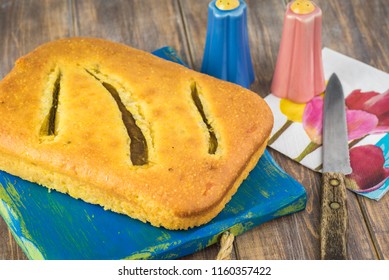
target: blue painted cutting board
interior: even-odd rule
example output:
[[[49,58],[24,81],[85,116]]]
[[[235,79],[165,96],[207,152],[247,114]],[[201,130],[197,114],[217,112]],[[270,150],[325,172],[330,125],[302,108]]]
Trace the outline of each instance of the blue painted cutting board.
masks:
[[[53,191],[0,171],[0,213],[8,225],[16,241],[30,259],[172,259],[193,253],[217,242],[219,235],[229,229],[235,236],[271,219],[299,211],[304,209],[306,204],[306,193],[304,188],[296,181],[287,174],[274,162],[269,153],[265,151],[259,162],[221,213],[209,223],[200,227],[184,231],[173,231],[154,227],[150,225],[110,211],[105,211],[102,207],[86,203],[81,200],[74,199],[67,195]],[[165,47],[154,52],[155,55],[183,64],[171,47]]]

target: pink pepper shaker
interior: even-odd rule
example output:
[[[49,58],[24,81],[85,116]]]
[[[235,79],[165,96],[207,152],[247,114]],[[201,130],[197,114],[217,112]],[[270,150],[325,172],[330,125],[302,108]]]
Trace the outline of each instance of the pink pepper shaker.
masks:
[[[277,96],[298,103],[305,103],[309,101],[314,97],[322,93],[325,89],[325,84],[322,59],[322,43],[321,39],[322,17],[321,9],[311,1],[305,0],[297,0],[288,4],[284,19],[283,31],[276,65],[271,88],[272,93]]]

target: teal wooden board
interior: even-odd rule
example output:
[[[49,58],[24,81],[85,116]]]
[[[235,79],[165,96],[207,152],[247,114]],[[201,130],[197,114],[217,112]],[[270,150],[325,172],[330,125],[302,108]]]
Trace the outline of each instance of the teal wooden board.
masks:
[[[230,230],[235,236],[269,220],[299,211],[304,209],[306,204],[306,194],[305,189],[278,166],[266,150],[256,166],[221,213],[208,224],[188,230],[173,231],[155,227],[123,215],[107,211],[97,205],[92,205],[55,191],[49,191],[45,188],[0,171],[0,213],[10,229],[16,241],[30,259],[173,259],[193,253],[213,244],[218,241],[218,237],[225,231]],[[180,62],[174,51],[169,46],[154,52],[158,56],[175,61]]]

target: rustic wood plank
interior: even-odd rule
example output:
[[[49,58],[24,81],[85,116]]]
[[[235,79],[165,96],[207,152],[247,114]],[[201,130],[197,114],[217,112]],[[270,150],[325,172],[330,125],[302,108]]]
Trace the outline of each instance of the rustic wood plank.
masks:
[[[288,160],[282,155],[271,150],[271,152],[276,161],[286,163],[281,165],[286,170],[306,188],[308,200],[306,208],[304,211],[280,218],[269,222],[257,227],[241,236],[238,237],[238,256],[242,259],[316,259],[320,257],[319,249],[320,245],[319,240],[319,224],[320,218],[319,211],[319,189],[314,187],[320,184],[319,177],[312,174],[299,164]]]
[[[74,1],[75,27],[77,36],[90,36],[103,38],[118,42],[124,43],[133,47],[147,51],[152,51],[158,48],[168,45],[176,49],[181,58],[190,65],[192,66],[180,9],[177,1],[173,0],[163,0],[159,1],[149,0],[138,0],[126,1],[118,0],[112,1],[94,0]],[[185,257],[184,259],[215,259],[218,251],[217,244],[190,256]]]
[[[209,1],[206,0],[193,2],[188,0],[180,0],[185,20],[187,34],[195,70],[200,70],[205,43],[206,32],[207,12]],[[264,225],[270,232],[270,234],[262,235],[263,231],[258,231],[258,227],[238,237],[235,243],[238,259],[278,258],[270,255],[274,253],[280,255],[274,248],[267,246],[269,237],[276,244],[283,239],[279,236],[283,236],[281,228],[278,234],[274,235],[274,226],[270,228],[267,226],[273,223],[271,222]],[[266,35],[267,30],[261,21],[260,23],[254,21],[264,20],[263,18],[254,14],[251,6],[254,1],[247,1],[248,8],[249,36],[250,44],[254,67],[257,79],[252,87],[254,91],[259,92],[259,88],[264,89],[260,92],[268,92],[268,89],[264,88],[264,83],[259,83],[259,77],[267,76],[268,83],[270,84],[274,66],[263,68],[259,67],[263,62],[270,63],[264,57],[263,53],[259,56],[259,49],[267,44],[261,44],[258,38],[265,34],[266,39],[272,36]],[[263,5],[267,11],[274,8],[273,2],[271,5]],[[282,2],[277,2],[278,7],[282,7]],[[280,8],[280,18],[282,19],[283,12]],[[265,15],[271,16],[273,14],[268,12]],[[269,57],[275,57],[275,53]],[[258,32],[263,29],[266,31]],[[268,50],[272,51],[272,47]],[[289,252],[285,250],[283,253]],[[259,28],[254,28],[259,25]],[[264,97],[266,94],[262,94]]]
[[[352,1],[330,1],[328,5],[324,5],[323,12],[327,17],[323,17],[323,43],[333,49],[368,64],[385,72],[389,72],[389,46],[388,42],[389,34],[389,21],[387,15],[389,11],[386,1],[373,0],[368,2],[361,0],[356,0]],[[389,224],[384,217],[389,217],[389,198],[387,194],[383,199],[378,202],[362,197],[357,197],[366,221],[377,252],[380,259],[389,259]],[[354,246],[362,246],[359,242],[353,240]],[[371,238],[365,234],[362,238],[366,239]]]
[[[378,202],[374,201],[364,198],[359,198],[365,215],[374,242],[376,246],[377,253],[380,259],[389,260],[389,229],[387,217],[388,217],[389,201],[389,196],[387,195]]]
[[[238,237],[236,242],[237,258],[242,259],[320,259],[319,231],[320,209],[320,175],[310,171],[276,152],[272,151],[273,156],[285,170],[305,186],[308,194],[308,205],[305,211],[269,222]],[[285,9],[282,1],[263,2],[248,0],[248,27],[251,52],[256,76],[256,80],[250,88],[264,97],[270,92],[270,87],[280,41],[282,30],[283,17]],[[205,42],[207,15],[206,11],[209,1],[205,0],[195,2],[187,0],[180,0],[185,21],[194,67],[198,70],[200,69]],[[350,224],[356,224],[349,232],[350,245],[360,244],[357,246],[349,246],[350,259],[372,259],[376,258],[374,247],[369,237],[369,233],[356,197],[352,193],[348,194],[350,213]],[[334,6],[335,1],[316,1],[327,10],[330,3]],[[327,28],[334,28],[335,22],[327,18]],[[352,7],[349,1],[347,8]]]
[[[120,0],[106,1],[101,0],[93,1],[74,1],[76,36],[86,36],[99,37],[126,44],[136,48],[150,52],[161,47],[168,45],[176,49],[181,58],[186,62],[189,62],[187,45],[179,8],[176,0],[163,0],[159,1],[145,0],[146,1],[138,0],[124,1]]]
[[[280,163],[281,167],[294,177],[306,188],[308,199],[306,209],[302,212],[290,215],[264,224],[238,237],[238,258],[247,259],[320,259],[320,184],[321,176],[310,171],[298,164],[271,150],[271,152],[276,161]],[[349,223],[351,226],[348,233],[348,249],[349,259],[375,259],[377,258],[372,241],[369,237],[369,233],[364,222],[355,193],[348,192],[347,196],[349,212]]]
[[[0,73],[1,78],[11,70],[16,59],[32,50],[36,47],[48,41],[72,35],[72,29],[69,28],[72,18],[67,1],[56,0],[32,1],[19,0],[17,1],[1,1],[0,6],[0,33],[2,37],[2,42],[0,45],[0,56],[1,58]]]
[[[171,45],[178,50],[179,55],[195,69],[200,70],[205,41],[208,0],[123,1],[119,0],[111,1],[63,1],[59,0],[31,1],[0,1],[0,32],[2,39],[0,46],[0,78],[10,71],[16,58],[49,40],[74,35],[100,37],[127,44],[148,51],[167,45]],[[319,247],[320,198],[319,194],[320,176],[276,152],[271,150],[272,155],[281,167],[305,186],[308,194],[308,203],[305,211],[268,222],[236,238],[234,258],[243,259],[316,259],[320,258]],[[389,47],[387,40],[389,33],[388,7],[385,0],[347,0],[343,1],[329,0],[315,0],[323,10],[323,45],[362,61],[389,73]],[[281,36],[284,9],[283,0],[263,1],[247,0],[250,44],[255,69],[256,79],[251,89],[265,97],[269,91]],[[389,213],[389,198],[387,194],[379,203],[355,195],[349,192],[348,197],[350,213],[349,252],[351,259],[389,259],[389,224],[385,221]],[[3,220],[0,218],[0,259],[24,259],[25,257],[11,236]],[[218,244],[183,259],[214,259],[218,251]]]
[[[321,0],[320,2],[323,12],[323,45],[377,68],[385,72],[389,72],[389,46],[388,42],[389,34],[389,21],[387,17],[389,9],[386,1],[379,0],[365,1],[361,0],[337,1],[329,1]]]
[[[12,68],[16,59],[32,50],[39,45],[48,41],[73,35],[72,24],[71,26],[72,17],[68,1],[56,0],[34,1],[28,1],[21,0],[17,1],[0,1],[0,32],[2,39],[0,46],[0,78],[3,78]],[[0,219],[0,259],[26,259],[25,255],[14,240],[3,219]]]
[[[27,258],[16,242],[8,228],[6,224],[2,218],[0,218],[0,260],[4,260],[2,259],[8,260],[27,259]]]
[[[270,246],[269,252],[273,252],[270,258],[295,258],[292,252],[297,251],[298,258],[316,259],[320,259],[319,248],[319,224],[320,212],[318,208],[320,204],[320,196],[318,190],[320,186],[320,176],[302,167],[280,155],[275,152],[272,154],[285,170],[305,186],[308,193],[308,204],[305,213],[301,214],[301,220],[299,217],[300,214],[296,214],[294,228],[296,232],[291,233],[292,227],[289,230],[285,228],[281,232],[291,236],[289,244],[289,250],[283,251],[288,247],[283,240],[278,240],[274,243],[271,243],[274,247],[264,243],[263,246]],[[350,259],[372,259],[377,258],[373,243],[370,238],[370,234],[364,222],[364,218],[360,209],[358,201],[353,193],[349,193],[348,196],[350,228],[348,250]],[[342,1],[342,7],[339,9],[330,8],[340,3],[337,1],[316,1],[323,11],[323,45],[357,58],[363,61],[362,57],[345,52],[348,49],[347,42],[342,41],[343,34],[339,35],[340,37],[334,39],[334,34],[329,30],[338,29],[345,33],[355,29],[352,24],[344,25],[338,25],[337,18],[342,16],[345,11],[353,10],[353,6],[354,2],[348,1]],[[263,22],[258,21],[258,18],[264,18],[272,14],[273,18],[268,18],[265,23],[273,22],[273,25],[267,24],[268,31],[261,30],[263,34],[273,34],[267,38],[263,36],[261,40],[256,40],[266,46],[264,57],[269,59],[275,62],[282,30],[283,10],[282,8],[282,14],[272,12],[271,7],[269,10],[258,2],[251,1],[252,10],[255,10],[255,15],[249,12],[249,23],[250,21],[250,15],[252,20],[249,26],[260,26],[264,28]],[[257,75],[262,76],[259,80],[264,81],[269,93],[272,72],[275,67],[263,67],[259,69],[255,68]],[[301,232],[304,227],[308,228],[310,232],[304,232],[300,242],[294,241],[295,236],[301,236]],[[279,248],[282,243],[282,252],[278,255],[273,251]],[[364,13],[363,7],[359,7],[359,13]],[[272,222],[277,228],[280,221]],[[264,73],[265,69],[271,69],[271,72]],[[273,10],[277,10],[280,6],[277,4]],[[345,47],[341,49],[336,48],[340,45]],[[365,53],[358,49],[358,53]],[[357,49],[358,44],[354,44],[355,48]],[[275,232],[269,232],[270,236]],[[263,254],[262,258],[268,257]],[[351,17],[347,11],[348,17]],[[253,89],[256,90],[256,84]]]

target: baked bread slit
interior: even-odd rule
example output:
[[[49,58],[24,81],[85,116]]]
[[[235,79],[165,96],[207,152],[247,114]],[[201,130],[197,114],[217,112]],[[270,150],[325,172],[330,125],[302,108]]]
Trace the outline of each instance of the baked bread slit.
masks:
[[[215,133],[214,129],[210,123],[204,110],[204,107],[200,98],[197,84],[198,83],[194,82],[191,85],[191,96],[194,103],[198,111],[201,116],[202,120],[206,126],[207,129],[209,134],[209,144],[208,153],[211,154],[215,154],[217,150],[218,146],[218,140]]]
[[[42,45],[16,62],[14,68],[0,83],[0,170],[76,198],[157,226],[173,230],[193,228],[209,222],[221,212],[256,165],[265,148],[273,126],[273,118],[270,108],[259,95],[235,84],[220,80],[157,57],[149,53],[120,44],[96,38],[66,38]]]
[[[49,112],[43,122],[40,132],[41,136],[56,136],[57,134],[57,127],[56,123],[57,119],[57,113],[59,102],[59,98],[61,86],[61,80],[62,74],[60,70],[58,70],[56,74],[57,76],[55,80],[52,92],[52,101],[51,106]]]
[[[114,86],[107,82],[103,81],[89,70],[85,69],[88,73],[101,83],[104,88],[110,93],[112,97],[115,101],[121,113],[123,123],[125,127],[130,138],[130,156],[132,164],[138,166],[144,165],[148,164],[148,150],[146,138],[137,124],[135,119],[131,112],[129,111],[123,103],[117,90]]]

